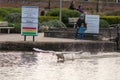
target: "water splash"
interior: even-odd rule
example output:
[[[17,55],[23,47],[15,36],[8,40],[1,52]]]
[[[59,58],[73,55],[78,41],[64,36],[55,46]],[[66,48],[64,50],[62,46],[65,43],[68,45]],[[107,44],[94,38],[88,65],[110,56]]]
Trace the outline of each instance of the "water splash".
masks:
[[[40,79],[45,80],[68,80],[72,79],[73,80],[98,80],[96,79],[105,80],[120,80],[119,73],[120,75],[120,54],[116,52],[110,52],[104,53],[98,52],[100,53],[92,55],[88,52],[84,52],[83,54],[74,54],[74,58],[75,56],[76,58],[80,56],[80,58],[72,60],[68,60],[63,63],[57,63],[56,61],[56,57],[50,54],[41,53],[35,52],[34,54],[31,52],[0,52],[0,65],[3,64],[5,65],[1,66],[0,67],[0,78],[3,80],[42,80]],[[71,58],[71,54],[65,54],[66,58]],[[25,61],[25,64],[19,64],[24,61]],[[10,65],[12,62],[12,66]],[[31,65],[27,65],[30,64],[32,64]],[[35,63],[33,64],[30,63]],[[35,58],[37,59],[34,59]],[[109,76],[110,75],[112,76]]]

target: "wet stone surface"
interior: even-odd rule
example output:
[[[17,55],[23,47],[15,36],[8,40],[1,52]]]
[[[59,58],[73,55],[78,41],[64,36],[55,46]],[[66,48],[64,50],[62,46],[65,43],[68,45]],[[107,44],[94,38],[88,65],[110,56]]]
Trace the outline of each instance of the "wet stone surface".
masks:
[[[0,79],[3,80],[120,80],[119,73],[120,75],[120,53],[115,52],[109,53],[105,53],[99,52],[99,54],[90,54],[87,52],[86,52],[82,54],[65,54],[65,59],[67,60],[63,63],[57,63],[56,58],[56,56],[54,56],[48,53],[24,52],[0,52]]]

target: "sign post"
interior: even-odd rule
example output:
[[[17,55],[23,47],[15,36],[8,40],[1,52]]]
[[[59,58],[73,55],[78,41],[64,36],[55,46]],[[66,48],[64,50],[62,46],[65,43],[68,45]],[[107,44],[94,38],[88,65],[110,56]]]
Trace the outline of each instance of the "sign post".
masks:
[[[60,7],[59,16],[59,20],[62,21],[62,0],[60,0]]]
[[[21,35],[25,36],[24,37],[24,41],[26,41],[26,36],[33,36],[37,36],[38,34],[38,7],[36,6],[22,6],[22,18],[21,22],[22,20],[21,27]],[[33,37],[33,41],[34,41],[34,37]]]

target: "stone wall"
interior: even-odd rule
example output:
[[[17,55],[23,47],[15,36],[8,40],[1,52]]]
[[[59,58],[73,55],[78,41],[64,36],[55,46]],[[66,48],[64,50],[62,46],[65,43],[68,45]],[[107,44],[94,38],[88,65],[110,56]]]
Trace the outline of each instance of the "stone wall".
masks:
[[[60,51],[64,51],[62,50],[67,51],[81,51],[79,50],[87,51],[92,53],[96,53],[102,51],[106,52],[107,51],[111,51],[109,52],[114,51],[115,51],[115,44],[112,42],[108,42],[110,41],[104,42],[95,41],[93,42],[53,42],[55,43],[51,42],[0,42],[0,50],[3,51],[1,50],[6,51],[33,51],[33,48],[37,48],[45,50],[49,50]]]
[[[99,30],[99,34],[94,34],[86,33],[85,35],[85,39],[88,40],[101,40],[103,38],[107,38],[112,39],[110,38],[114,39],[117,35],[116,36],[117,32],[115,28],[110,28],[112,29],[101,29]],[[51,29],[47,32],[45,32],[44,36],[47,37],[51,37],[64,38],[73,38],[74,32],[76,30],[72,29]],[[120,30],[119,28],[119,32],[120,34]]]

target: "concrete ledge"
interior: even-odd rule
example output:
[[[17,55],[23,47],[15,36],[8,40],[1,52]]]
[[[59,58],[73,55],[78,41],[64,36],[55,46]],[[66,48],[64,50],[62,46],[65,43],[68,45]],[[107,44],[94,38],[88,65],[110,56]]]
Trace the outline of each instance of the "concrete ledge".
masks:
[[[0,42],[0,50],[4,50],[7,51],[5,50],[16,51],[33,51],[33,49],[34,47],[46,50],[50,50],[61,51],[65,50],[66,51],[79,51],[81,50],[93,52],[93,53],[101,51],[116,51],[114,50],[115,46],[113,42],[26,42],[22,41],[24,42]]]
[[[70,32],[69,30],[69,32],[65,31],[47,31],[49,32],[45,32],[44,35],[45,37],[49,37],[62,38],[67,38],[74,39],[74,32]],[[100,40],[100,34],[95,34],[89,33],[85,33],[85,38],[83,39],[88,40]],[[78,37],[79,39],[79,35],[78,33]]]

